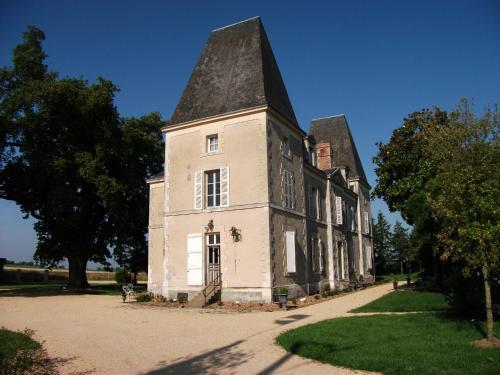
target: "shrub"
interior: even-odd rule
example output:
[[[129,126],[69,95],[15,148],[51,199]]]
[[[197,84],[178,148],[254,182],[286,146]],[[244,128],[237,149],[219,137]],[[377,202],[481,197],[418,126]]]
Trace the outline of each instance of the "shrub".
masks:
[[[130,283],[132,279],[131,275],[130,274],[127,270],[123,269],[117,269],[115,272],[115,281],[119,284],[123,284]]]
[[[137,302],[148,302],[152,300],[152,297],[148,294],[144,294],[137,296],[136,299]]]
[[[284,287],[280,287],[278,290],[278,294],[281,295],[288,294],[288,289]]]

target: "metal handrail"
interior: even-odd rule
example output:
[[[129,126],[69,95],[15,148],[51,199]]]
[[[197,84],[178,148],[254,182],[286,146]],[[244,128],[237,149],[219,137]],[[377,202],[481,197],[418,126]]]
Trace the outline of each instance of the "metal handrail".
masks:
[[[223,273],[219,272],[216,278],[208,285],[204,288],[202,293],[203,293],[205,301],[205,305],[207,302],[207,296],[211,294],[214,291],[221,287],[222,282],[221,280],[222,274]]]

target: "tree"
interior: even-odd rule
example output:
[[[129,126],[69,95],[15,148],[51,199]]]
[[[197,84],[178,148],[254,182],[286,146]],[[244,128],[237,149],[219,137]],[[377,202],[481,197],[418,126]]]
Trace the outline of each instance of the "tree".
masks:
[[[482,117],[476,117],[467,101],[463,99],[458,108],[450,117],[451,127],[433,130],[431,134],[430,151],[434,159],[439,161],[438,175],[429,184],[427,196],[435,219],[442,225],[437,239],[443,248],[442,258],[463,264],[462,271],[466,276],[477,271],[482,274],[484,286],[488,341],[493,342],[493,319],[491,289],[492,272],[498,271],[500,264],[500,152],[499,138],[500,116],[498,110],[492,111],[487,109]]]
[[[124,216],[135,219],[135,210],[139,204],[132,204],[140,192],[139,181],[144,185],[144,179],[160,171],[162,154],[152,155],[158,149],[160,120],[158,115],[147,130],[128,125],[131,120],[121,119],[114,105],[114,96],[118,89],[112,82],[99,78],[93,85],[82,79],[69,78],[59,79],[57,73],[48,71],[44,61],[46,57],[41,45],[45,37],[42,31],[31,26],[23,35],[23,42],[13,50],[13,67],[0,69],[0,197],[15,201],[23,213],[37,220],[34,226],[38,239],[35,258],[45,264],[54,265],[66,258],[69,264],[69,287],[87,287],[86,266],[89,260],[105,264],[111,247],[126,242],[131,235],[133,225],[145,226],[142,212],[137,223],[123,224]],[[142,138],[146,142],[151,140],[156,146],[139,145],[128,150],[132,143]],[[138,165],[131,165],[139,160],[145,162]],[[152,161],[151,165],[144,167],[144,163]],[[126,161],[121,157],[127,151]],[[115,219],[122,216],[121,224]],[[131,210],[125,213],[124,206]]]
[[[385,273],[389,271],[392,262],[391,239],[392,235],[390,226],[382,212],[378,211],[377,219],[373,225],[373,241],[375,262],[375,266],[378,273]]]
[[[405,273],[404,272],[403,264],[408,264],[411,258],[411,247],[409,238],[408,229],[403,227],[401,221],[396,221],[391,239],[391,243],[394,256],[394,260],[399,263],[401,273]]]
[[[491,282],[492,276],[499,274],[499,243],[500,203],[499,199],[500,161],[498,139],[499,117],[498,110],[492,111],[488,108],[480,118],[474,115],[468,102],[464,99],[457,109],[448,114],[437,109],[418,112],[409,116],[400,128],[395,130],[388,144],[378,144],[379,150],[374,160],[378,177],[375,195],[386,200],[391,210],[400,210],[404,219],[413,224],[419,241],[413,238],[422,256],[424,250],[432,247],[433,252],[453,273],[457,270],[472,283],[478,272],[482,275],[489,340],[493,340],[493,328]],[[474,288],[461,288],[470,291]]]
[[[117,262],[132,273],[134,284],[137,280],[137,273],[141,271],[147,271],[148,259],[148,249],[145,237],[148,229],[149,197],[148,185],[145,183],[145,179],[156,174],[163,169],[163,145],[161,141],[161,127],[163,123],[159,113],[153,113],[138,119],[130,118],[123,120],[123,129],[122,148],[120,154],[120,160],[123,170],[121,184],[123,190],[121,195],[114,194],[109,197],[111,201],[109,205],[113,208],[112,221],[115,235],[112,242],[114,249],[114,256]],[[133,212],[133,220],[129,217]]]

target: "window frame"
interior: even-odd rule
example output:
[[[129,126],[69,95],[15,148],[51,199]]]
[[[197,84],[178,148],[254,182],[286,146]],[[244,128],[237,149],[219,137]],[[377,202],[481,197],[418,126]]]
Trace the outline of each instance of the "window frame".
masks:
[[[205,191],[204,198],[206,208],[212,208],[221,207],[221,174],[220,169],[216,169],[212,170],[204,171],[205,183],[204,182],[205,187]],[[209,185],[212,185],[212,194],[209,194]],[[209,204],[209,198],[211,197],[213,198],[212,205]],[[209,180],[211,178],[208,176],[213,176],[214,178],[211,183]],[[217,191],[217,184],[218,186],[218,194]],[[218,198],[218,204],[217,204],[217,196]],[[218,177],[218,182],[217,179],[217,175]]]
[[[206,145],[206,152],[209,154],[211,154],[219,152],[219,139],[218,134],[211,134],[206,137],[207,140]],[[211,147],[212,145],[211,141],[214,140],[215,140],[214,145],[215,143],[215,149],[212,150]]]

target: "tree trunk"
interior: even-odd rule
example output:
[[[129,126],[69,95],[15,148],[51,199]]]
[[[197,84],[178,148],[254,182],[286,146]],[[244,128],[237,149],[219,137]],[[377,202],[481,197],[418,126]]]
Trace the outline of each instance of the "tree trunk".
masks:
[[[87,279],[86,271],[87,261],[86,259],[72,258],[68,258],[69,266],[69,278],[67,286],[69,288],[75,289],[88,288],[89,286]]]
[[[403,263],[404,262],[400,261],[401,274],[404,274],[403,269]]]
[[[490,277],[489,270],[487,266],[483,266],[483,274],[485,293],[486,316],[487,330],[487,340],[492,343],[494,339],[493,332],[493,320],[492,303],[490,283]]]

